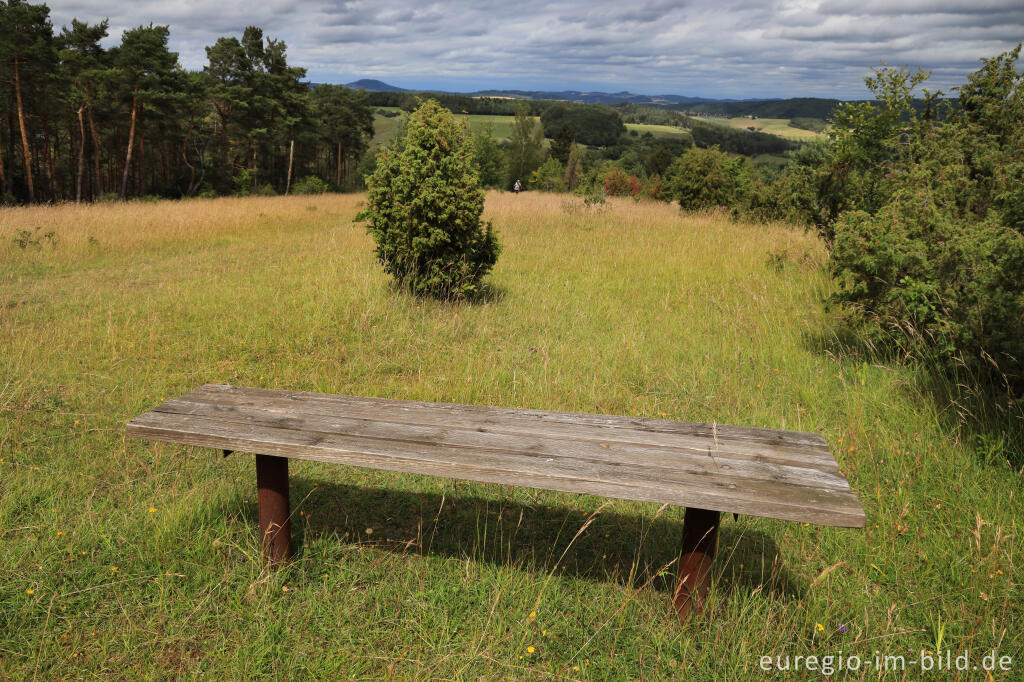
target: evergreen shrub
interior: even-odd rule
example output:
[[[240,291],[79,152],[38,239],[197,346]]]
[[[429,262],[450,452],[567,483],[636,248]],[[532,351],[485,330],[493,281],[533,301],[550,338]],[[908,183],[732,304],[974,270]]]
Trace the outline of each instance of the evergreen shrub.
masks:
[[[475,163],[473,143],[466,128],[434,100],[427,100],[410,115],[404,134],[379,155],[376,169],[367,179],[367,205],[358,218],[368,223],[368,230],[375,240],[378,259],[397,284],[415,294],[445,299],[465,297],[479,291],[481,281],[495,264],[501,247],[491,224],[480,220],[484,204],[484,193],[480,186]]]

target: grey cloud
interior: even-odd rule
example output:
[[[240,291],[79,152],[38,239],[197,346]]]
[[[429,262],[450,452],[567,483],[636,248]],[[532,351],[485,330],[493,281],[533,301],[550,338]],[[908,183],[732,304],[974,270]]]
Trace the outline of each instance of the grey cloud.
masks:
[[[881,62],[924,66],[934,72],[934,88],[956,85],[985,58],[1012,47],[1024,32],[1022,0],[980,0],[976,2],[888,0],[777,0],[768,4],[759,0],[646,0],[573,0],[568,2],[488,0],[449,0],[415,3],[402,0],[269,0],[255,4],[241,0],[198,0],[122,3],[111,0],[53,0],[50,4],[55,25],[68,24],[72,16],[92,22],[110,16],[113,43],[123,29],[145,23],[171,24],[171,45],[188,68],[200,68],[205,61],[204,47],[223,35],[239,35],[246,25],[259,24],[267,35],[287,41],[291,62],[307,67],[312,80],[342,82],[373,76],[407,87],[470,89],[493,87],[630,90],[642,92],[741,97],[813,95],[849,98],[864,96],[863,76]]]

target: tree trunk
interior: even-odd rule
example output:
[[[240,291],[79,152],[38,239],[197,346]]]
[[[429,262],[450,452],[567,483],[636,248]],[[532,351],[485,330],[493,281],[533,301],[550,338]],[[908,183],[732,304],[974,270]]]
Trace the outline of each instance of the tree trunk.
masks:
[[[22,143],[23,161],[28,193],[28,202],[33,204],[35,199],[34,192],[34,186],[32,173],[31,154],[25,122],[20,82],[19,65],[19,60],[16,56],[13,63],[14,69],[14,78],[18,119]]]
[[[340,139],[337,143],[337,158],[336,181],[337,188],[340,190],[341,185],[342,167],[342,144]]]
[[[91,107],[89,107],[89,125],[94,147],[93,151],[94,163],[94,177],[93,198],[94,198],[103,192],[103,185],[100,164],[101,143],[96,128]]]
[[[130,127],[125,164],[123,171],[120,193],[121,199],[126,198],[130,167],[133,149],[135,132],[137,109],[137,100],[133,96]]]
[[[185,196],[191,196],[195,183],[195,169],[188,159],[188,146],[194,125],[194,114],[190,116],[188,127],[185,134],[182,149],[182,157],[184,162],[190,173],[190,177],[188,187]]]
[[[139,143],[139,157],[137,165],[138,175],[138,181],[137,185],[139,189],[139,196],[146,196],[147,192],[146,171],[145,146],[144,125],[144,117],[139,117],[138,129]]]
[[[56,202],[61,194],[60,190],[57,186],[55,175],[56,159],[55,161],[56,145],[51,142],[54,139],[50,129],[49,123],[44,108],[44,112],[42,116],[44,152],[42,160],[46,173],[51,200]]]
[[[81,203],[82,195],[82,181],[84,170],[85,148],[85,134],[83,114],[84,105],[81,105],[77,111],[80,133],[80,141],[78,158],[77,162],[76,185],[76,203]]]
[[[5,194],[9,193],[7,178],[5,171],[3,145],[2,147],[3,137],[0,133],[0,194]]]
[[[285,195],[289,194],[292,175],[293,164],[294,150],[294,138],[290,142],[290,146],[288,168],[286,184],[286,190]]]

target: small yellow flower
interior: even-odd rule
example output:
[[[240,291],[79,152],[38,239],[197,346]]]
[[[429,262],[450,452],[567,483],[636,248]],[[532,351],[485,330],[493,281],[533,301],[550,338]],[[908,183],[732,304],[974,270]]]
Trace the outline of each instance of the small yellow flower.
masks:
[[[527,653],[530,654],[534,653],[535,652],[535,648],[532,646],[528,646],[527,649]]]
[[[114,572],[118,571],[118,565],[117,567],[116,565],[111,567],[111,572]]]
[[[30,589],[26,589],[26,593],[30,595],[34,594],[35,593],[34,589],[28,588]]]
[[[547,631],[545,630],[547,629],[542,629],[542,636],[546,636]]]
[[[983,600],[987,600],[988,598],[987,594],[984,592],[983,591],[980,595],[980,598]]]
[[[158,510],[157,509],[156,507],[150,507],[148,511],[150,512],[148,513],[154,513]]]
[[[573,667],[573,671],[579,671],[580,669],[578,665],[574,665]]]
[[[286,592],[290,590],[289,589],[287,586],[282,586],[282,591]]]
[[[74,423],[75,425],[79,425],[80,421],[81,420],[76,419]]]
[[[531,611],[530,615],[529,613],[529,618],[535,618],[537,614],[536,611]]]
[[[1003,575],[1003,571],[1001,569],[997,569],[997,574],[999,575]]]
[[[57,531],[56,535],[58,536],[62,536],[63,535],[63,531]]]
[[[824,628],[822,624],[818,623],[816,625],[818,631],[824,631]]]

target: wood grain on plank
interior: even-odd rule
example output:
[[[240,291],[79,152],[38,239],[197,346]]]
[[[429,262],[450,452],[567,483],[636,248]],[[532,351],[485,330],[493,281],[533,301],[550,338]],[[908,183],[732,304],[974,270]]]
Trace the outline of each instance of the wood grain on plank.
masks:
[[[208,385],[162,404],[128,423],[128,436],[206,447],[340,463],[357,466],[703,508],[826,525],[863,527],[864,513],[821,435],[635,418],[407,401]]]

